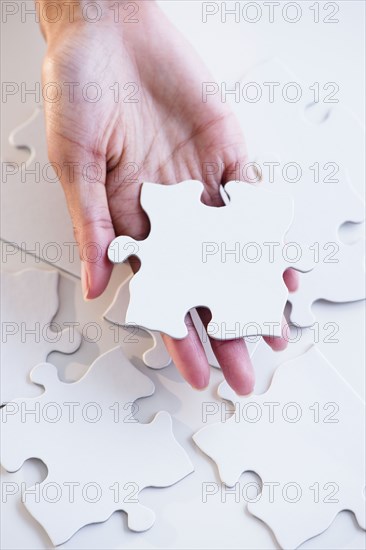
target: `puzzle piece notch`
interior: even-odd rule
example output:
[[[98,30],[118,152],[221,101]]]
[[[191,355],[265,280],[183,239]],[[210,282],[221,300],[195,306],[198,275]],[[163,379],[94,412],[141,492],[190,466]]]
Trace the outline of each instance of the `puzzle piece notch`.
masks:
[[[100,356],[81,379],[74,383],[63,383],[56,377],[56,370],[52,365],[44,364],[35,367],[31,375],[32,380],[46,389],[42,395],[33,399],[15,400],[1,409],[3,438],[2,463],[8,471],[17,471],[26,459],[33,457],[40,458],[48,467],[48,475],[39,488],[39,498],[26,500],[25,505],[29,512],[44,528],[55,545],[65,542],[78,530],[86,524],[104,521],[116,510],[123,510],[129,515],[128,524],[131,529],[138,531],[149,529],[154,521],[154,513],[138,503],[138,494],[144,487],[167,487],[178,481],[194,470],[186,453],[174,439],[170,414],[163,412],[158,413],[150,424],[141,424],[133,419],[133,403],[138,398],[153,394],[154,386],[150,379],[138,371],[124,356],[122,350],[118,347]],[[61,489],[61,497],[55,501],[48,499],[46,489],[48,483]],[[40,410],[40,415],[30,415],[26,423],[22,422],[22,403],[27,410]],[[77,482],[73,502],[70,502],[67,483]],[[93,495],[86,497],[82,489],[91,485],[95,488]],[[50,420],[56,413],[47,411],[51,408],[58,414],[57,421]],[[134,494],[131,500],[131,484],[134,488]],[[94,499],[95,490],[100,498]],[[70,418],[70,405],[74,404]]]
[[[209,336],[220,340],[259,335],[280,336],[282,315],[288,292],[282,277],[284,270],[291,266],[299,270],[309,270],[309,260],[302,253],[294,265],[284,253],[284,236],[291,222],[293,214],[292,201],[289,197],[270,192],[243,182],[233,181],[224,186],[231,202],[221,208],[210,207],[201,202],[203,183],[191,180],[174,185],[142,184],[141,203],[150,219],[151,227],[150,235],[142,242],[124,236],[118,237],[111,243],[108,252],[109,259],[117,264],[136,254],[142,260],[142,266],[130,283],[130,301],[126,317],[126,323],[162,332],[178,339],[186,337],[188,332],[183,318],[191,308],[203,306],[211,309],[212,317],[207,329]],[[259,260],[245,257],[243,250],[249,245],[259,247]],[[236,250],[234,262],[227,261],[226,247],[239,245],[239,260]],[[278,253],[271,254],[266,247],[273,244],[279,247]],[[224,285],[226,289],[225,296],[217,290]],[[220,245],[225,248],[225,255],[218,253]],[[244,259],[240,259],[240,245],[244,246],[242,253]],[[214,255],[207,245],[214,246]],[[263,258],[268,254],[268,261]]]
[[[126,323],[126,313],[130,297],[129,292],[129,283],[133,276],[132,272],[129,277],[121,284],[117,291],[112,303],[103,316],[108,321],[123,327]],[[142,357],[145,364],[149,367],[155,369],[160,369],[168,366],[171,362],[171,358],[167,350],[160,332],[147,331],[153,340],[153,346],[144,352]],[[196,310],[190,310],[191,317],[204,348],[207,359],[210,365],[216,368],[220,368],[211,346],[210,341],[203,326],[202,322]]]
[[[224,382],[219,389],[220,396],[235,401],[235,413],[227,422],[213,424],[203,428],[193,436],[195,443],[217,463],[221,480],[230,487],[235,485],[244,471],[254,471],[262,478],[263,486],[260,498],[248,503],[248,511],[270,526],[282,548],[295,548],[308,539],[324,531],[331,523],[339,512],[346,509],[353,511],[361,528],[365,529],[365,499],[364,444],[362,440],[364,432],[365,404],[314,346],[303,355],[280,366],[275,373],[269,390],[261,395],[252,395],[245,398],[235,397]],[[267,486],[275,481],[279,486],[279,494],[289,484],[298,483],[302,497],[296,501],[279,496],[274,501]],[[297,422],[293,422],[294,414],[289,413],[289,422],[283,414],[284,408],[291,406],[302,413]],[[255,422],[250,418],[249,407],[261,412],[262,416]],[[311,489],[315,482],[323,494],[317,502]],[[263,416],[271,403],[279,416]],[[314,410],[317,403],[320,407],[322,418],[316,421]],[[336,491],[336,499],[327,498],[332,488]],[[334,420],[334,411],[340,416]],[[287,526],[290,516],[292,527]]]
[[[129,283],[133,275],[132,272],[119,287],[112,303],[103,316],[106,320],[120,326],[124,326],[126,323],[125,319],[129,300]],[[142,357],[145,364],[149,367],[155,369],[160,369],[168,366],[171,362],[171,358],[168,353],[162,337],[160,333],[147,331],[152,338],[154,343],[152,347],[145,351]],[[215,368],[221,368],[213,351],[212,346],[202,322],[196,309],[193,309],[189,312],[198,335],[202,343],[209,365]],[[247,339],[246,342],[250,357],[257,346],[258,341],[251,341]]]
[[[330,259],[329,263],[324,262],[311,272],[300,274],[299,289],[294,293],[290,294],[288,300],[292,307],[290,317],[292,322],[299,327],[308,327],[313,325],[316,319],[312,311],[312,307],[316,301],[320,299],[335,303],[342,303],[358,301],[365,299],[365,265],[364,260],[365,240],[363,239],[351,244],[336,243],[338,248],[333,247],[332,242],[331,254],[335,257]],[[340,287],[340,281],[344,281],[345,285]]]
[[[12,131],[9,137],[9,142],[12,146],[29,150],[30,154],[25,163],[26,167],[29,167],[35,160],[37,153],[37,147],[34,143],[35,134],[34,127],[38,124],[38,120],[43,122],[43,107],[37,107],[29,118],[29,119]],[[38,151],[39,154],[42,151]]]
[[[58,292],[59,272],[34,269],[27,269],[16,273],[5,272],[1,274],[3,287],[2,314],[4,330],[7,326],[6,338],[3,343],[1,353],[1,403],[3,404],[15,398],[36,395],[37,391],[36,387],[30,383],[29,374],[32,368],[39,363],[46,360],[47,356],[54,351],[67,354],[75,352],[81,346],[81,336],[79,332],[70,328],[54,331],[52,325],[52,321],[57,312],[59,305]],[[62,328],[57,325],[57,329]]]

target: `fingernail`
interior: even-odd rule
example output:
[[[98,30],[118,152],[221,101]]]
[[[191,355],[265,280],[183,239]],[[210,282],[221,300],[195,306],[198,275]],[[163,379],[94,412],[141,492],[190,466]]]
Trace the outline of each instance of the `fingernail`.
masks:
[[[209,379],[204,375],[201,376],[196,382],[194,385],[192,382],[189,382],[191,386],[194,390],[201,391],[203,391],[207,389],[209,384]]]
[[[190,384],[193,390],[194,389],[196,391],[202,392],[206,390],[207,390],[208,386],[208,384],[207,384],[204,386],[200,386],[200,387],[192,385],[193,384]]]
[[[87,269],[85,262],[81,262],[81,279],[83,297],[87,302],[88,299],[90,287],[89,289],[89,279]]]

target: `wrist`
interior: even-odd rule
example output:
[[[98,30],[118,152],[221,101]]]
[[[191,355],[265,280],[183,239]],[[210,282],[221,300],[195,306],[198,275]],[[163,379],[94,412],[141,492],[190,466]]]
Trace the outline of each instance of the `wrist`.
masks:
[[[119,28],[124,25],[136,25],[144,17],[157,7],[155,0],[98,0],[91,2],[88,0],[36,0],[36,8],[38,13],[41,29],[46,41],[49,43],[65,30],[70,30],[71,27],[89,26],[91,30],[95,30],[97,25],[104,24],[110,28],[113,26]]]

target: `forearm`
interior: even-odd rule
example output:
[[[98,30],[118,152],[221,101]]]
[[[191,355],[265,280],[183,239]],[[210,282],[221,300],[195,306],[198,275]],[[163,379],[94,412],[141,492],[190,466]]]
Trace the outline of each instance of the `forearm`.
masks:
[[[91,3],[90,0],[35,0],[36,7],[38,14],[42,32],[47,42],[53,39],[68,26],[89,24],[91,28],[97,24],[105,24],[109,27],[116,26],[120,26],[124,24],[134,25],[140,22],[142,17],[148,16],[149,12],[157,7],[155,0],[97,0]]]

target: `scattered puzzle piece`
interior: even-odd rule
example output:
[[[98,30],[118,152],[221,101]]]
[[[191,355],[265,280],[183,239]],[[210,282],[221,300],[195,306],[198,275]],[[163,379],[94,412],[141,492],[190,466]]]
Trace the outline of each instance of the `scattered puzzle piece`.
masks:
[[[365,246],[365,240],[361,239],[352,244],[346,244],[339,242],[338,248],[334,248],[334,242],[330,246],[330,252],[328,252],[329,263],[325,261],[320,262],[313,271],[300,274],[300,281],[298,291],[289,295],[289,301],[292,305],[291,318],[297,326],[306,327],[313,325],[316,320],[315,316],[312,312],[312,306],[315,301],[322,299],[332,302],[351,302],[365,299],[365,264],[364,260]]]
[[[336,94],[335,101],[322,102],[327,97],[331,100],[332,82],[319,98],[318,103],[308,102],[315,90],[301,83],[278,59],[257,66],[243,80],[242,85],[252,92],[262,90],[261,94],[257,101],[244,101],[232,105],[243,124],[251,158],[256,159],[263,182],[276,191],[289,194],[294,198],[295,216],[286,238],[290,241],[300,242],[303,249],[311,250],[314,268],[311,273],[301,276],[301,284],[298,292],[289,295],[289,300],[293,305],[291,320],[299,326],[308,326],[315,320],[311,312],[311,304],[319,298],[335,302],[345,302],[363,299],[365,295],[362,242],[350,248],[339,240],[338,229],[346,222],[360,223],[365,220],[364,204],[351,185],[366,180],[363,159],[364,130],[351,113],[339,106]]]
[[[1,238],[8,242],[9,253],[14,252],[11,243],[15,243],[19,248],[29,251],[45,261],[80,278],[80,263],[78,250],[75,242],[72,225],[65,198],[58,176],[63,172],[70,173],[70,166],[64,165],[60,166],[52,165],[48,158],[43,108],[39,106],[25,123],[13,131],[9,139],[10,143],[16,147],[30,149],[30,155],[27,161],[18,167],[14,165],[7,166],[1,188],[2,210]]]
[[[288,257],[292,254],[297,257],[296,269],[306,269],[306,259],[299,250],[288,252],[283,239],[293,217],[292,204],[288,196],[278,195],[243,182],[233,181],[226,184],[225,189],[230,199],[229,203],[221,208],[209,207],[201,202],[203,183],[190,180],[175,185],[143,184],[141,194],[141,205],[150,217],[151,233],[145,241],[136,241],[127,237],[118,237],[112,241],[108,253],[110,260],[116,263],[124,262],[129,256],[136,255],[142,260],[142,266],[130,283],[130,301],[126,316],[126,323],[162,332],[179,339],[188,335],[184,320],[186,313],[194,307],[205,306],[211,310],[212,318],[207,328],[208,335],[217,339],[230,339],[261,334],[279,336],[281,332],[281,320],[288,293],[282,277],[283,273],[291,264]]]
[[[32,368],[39,363],[44,361],[53,350],[68,354],[75,352],[81,344],[81,338],[80,333],[69,328],[61,330],[62,327],[53,325],[52,320],[57,312],[59,304],[58,295],[58,281],[59,275],[57,271],[49,271],[30,269],[15,273],[2,272],[2,334],[1,369],[1,405],[21,396],[32,396],[40,394],[38,388],[29,381],[29,374]]]
[[[48,469],[47,478],[25,500],[25,507],[44,528],[55,545],[65,542],[84,525],[107,520],[115,510],[124,510],[128,515],[128,526],[134,531],[142,531],[151,527],[154,522],[154,512],[138,503],[138,493],[147,486],[164,487],[174,484],[194,470],[190,460],[173,436],[171,417],[167,412],[159,412],[150,424],[141,424],[134,419],[135,399],[153,394],[154,386],[150,379],[138,371],[124,356],[119,346],[99,357],[80,380],[70,384],[61,382],[57,377],[56,369],[50,364],[39,364],[31,373],[32,381],[45,387],[43,395],[32,399],[14,400],[2,409],[2,432],[3,440],[2,465],[9,471],[17,471],[26,459],[33,457],[42,458]]]
[[[295,548],[308,539],[324,531],[341,510],[352,510],[360,526],[365,530],[365,447],[364,443],[365,425],[365,404],[315,347],[311,347],[305,354],[280,366],[275,373],[269,390],[261,395],[253,395],[242,398],[235,396],[225,382],[219,387],[219,394],[223,399],[235,400],[235,413],[227,422],[212,424],[202,429],[193,436],[195,443],[217,463],[221,480],[231,488],[235,485],[244,471],[254,471],[261,477],[263,485],[261,494],[249,502],[248,508],[251,513],[266,523],[273,531],[280,545],[285,549]]]
[[[263,175],[263,181],[268,182],[274,178],[275,183],[283,181],[296,189],[299,185],[311,185],[312,192],[307,195],[307,201],[317,214],[320,208],[327,213],[329,220],[328,228],[333,229],[332,224],[338,225],[346,221],[358,221],[364,219],[362,211],[362,202],[351,186],[365,180],[365,167],[362,161],[364,145],[364,129],[351,112],[342,107],[339,101],[339,93],[334,95],[335,101],[331,102],[331,88],[318,94],[318,101],[314,103],[314,91],[310,88],[311,82],[302,82],[279,59],[272,59],[256,66],[242,78],[241,87],[246,89],[246,96],[254,95],[254,99],[231,103],[243,127],[249,150],[249,157],[258,161]],[[291,231],[305,233],[307,229],[318,235],[317,226],[326,229],[322,217],[308,217],[306,227],[301,228],[297,222],[297,215],[308,215],[309,211],[301,209],[295,212],[295,216]],[[324,192],[327,199],[326,204],[318,205],[314,199],[312,203],[313,184],[318,185],[320,193]],[[332,196],[332,188],[336,194],[338,185],[349,189],[342,191],[346,202],[339,204]],[[317,117],[318,123],[313,122],[313,110],[323,114]],[[263,161],[269,162],[278,160],[279,165],[263,165]],[[274,177],[270,178],[270,167]],[[333,211],[329,211],[330,203]]]
[[[126,313],[130,297],[129,292],[129,284],[133,274],[131,273],[125,281],[119,287],[112,303],[103,316],[108,321],[117,325],[123,326],[125,325]],[[160,369],[170,365],[171,360],[162,338],[159,332],[149,331],[145,329],[153,340],[153,344],[149,349],[145,351],[142,358],[145,364],[149,367],[155,369]]]

